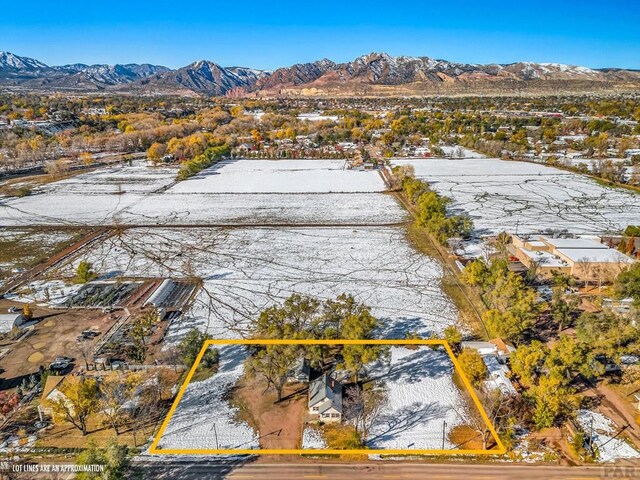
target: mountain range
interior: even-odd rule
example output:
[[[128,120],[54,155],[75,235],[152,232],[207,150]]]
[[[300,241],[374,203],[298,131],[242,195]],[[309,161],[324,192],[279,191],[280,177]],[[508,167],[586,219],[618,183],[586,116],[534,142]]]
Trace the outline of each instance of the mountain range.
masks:
[[[40,61],[6,52],[0,52],[0,90],[102,92],[157,95],[161,94],[227,96],[312,95],[342,95],[359,94],[382,95],[406,94],[541,93],[624,91],[640,92],[640,71],[613,68],[597,69],[553,63],[522,62],[507,64],[465,64],[423,57],[393,56],[383,53],[372,53],[358,57],[351,62],[337,63],[327,59],[280,68],[271,71],[240,67],[224,67],[210,61],[202,60],[177,69],[151,64],[96,65],[74,64],[59,66],[49,66]]]

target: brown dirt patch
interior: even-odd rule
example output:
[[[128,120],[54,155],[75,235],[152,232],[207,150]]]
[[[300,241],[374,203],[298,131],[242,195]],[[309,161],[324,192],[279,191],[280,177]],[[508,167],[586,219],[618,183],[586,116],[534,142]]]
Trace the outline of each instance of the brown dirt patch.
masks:
[[[244,377],[238,382],[232,394],[231,403],[240,407],[240,417],[258,431],[260,447],[264,449],[297,449],[301,448],[303,421],[306,409],[307,397],[306,388],[301,385],[286,386],[283,395],[283,400],[278,403],[276,394],[271,390],[265,392],[266,383],[258,378],[248,378]]]
[[[77,369],[85,366],[81,348],[88,348],[102,337],[86,342],[78,342],[76,339],[81,332],[94,326],[100,326],[97,330],[104,334],[117,321],[117,316],[104,315],[100,310],[56,310],[38,306],[33,306],[34,319],[37,323],[33,327],[33,333],[16,341],[9,337],[0,338],[0,351],[9,348],[9,352],[0,359],[0,369],[4,370],[0,384],[0,390],[14,388],[27,376],[37,372],[40,365],[47,367],[57,356],[67,356],[75,359],[74,364]],[[0,312],[12,306],[21,306],[21,304],[5,300],[0,300]]]

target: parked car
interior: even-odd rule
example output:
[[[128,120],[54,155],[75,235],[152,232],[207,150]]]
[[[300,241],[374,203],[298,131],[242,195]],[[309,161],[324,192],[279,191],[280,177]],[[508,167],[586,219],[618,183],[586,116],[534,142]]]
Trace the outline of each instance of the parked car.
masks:
[[[50,364],[49,368],[52,370],[57,371],[61,371],[66,369],[70,366],[71,362],[64,360],[61,361],[56,359],[55,361]]]
[[[56,357],[54,360],[54,362],[65,362],[69,363],[73,362],[74,359],[72,357],[60,356],[61,357]]]

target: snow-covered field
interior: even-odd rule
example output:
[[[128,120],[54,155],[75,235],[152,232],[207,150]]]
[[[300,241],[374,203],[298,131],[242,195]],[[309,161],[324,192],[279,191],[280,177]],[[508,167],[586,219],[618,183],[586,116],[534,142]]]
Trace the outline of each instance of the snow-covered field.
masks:
[[[147,225],[194,224],[216,225],[225,224],[387,224],[407,221],[407,214],[393,197],[376,193],[384,190],[384,184],[378,172],[345,170],[343,160],[230,160],[216,165],[196,176],[172,186],[177,170],[168,168],[154,168],[138,163],[131,167],[123,166],[101,169],[47,185],[35,191],[33,195],[21,198],[0,198],[0,226],[55,225],[101,225],[106,224]]]
[[[612,420],[600,413],[587,410],[579,410],[577,416],[577,421],[588,435],[593,430],[593,441],[597,448],[598,454],[598,460],[601,462],[611,462],[617,459],[628,458],[640,458],[640,452],[634,449],[630,444],[620,437],[614,438],[613,435],[619,430]]]
[[[121,222],[134,225],[158,224],[162,225],[181,224],[229,224],[238,225],[275,224],[335,224],[378,225],[405,221],[409,217],[392,196],[374,193],[349,194],[201,194],[169,194],[148,196],[124,209],[119,216]]]
[[[380,192],[385,190],[384,182],[377,171],[347,170],[345,160],[317,160],[229,160],[221,162],[199,174],[170,188],[166,193],[311,193]]]
[[[237,338],[243,334],[248,322],[261,311],[295,293],[331,298],[346,292],[368,305],[382,323],[379,338],[404,338],[408,332],[426,337],[442,335],[444,328],[457,322],[457,309],[441,287],[442,267],[433,259],[418,252],[407,241],[404,228],[385,225],[408,220],[407,214],[392,196],[383,194],[384,185],[378,173],[343,170],[344,162],[331,160],[263,161],[243,160],[224,162],[184,182],[173,185],[175,170],[138,165],[97,170],[62,182],[51,183],[32,196],[0,200],[0,225],[67,224],[101,224],[160,225],[164,228],[132,228],[87,246],[48,275],[52,279],[72,276],[80,260],[88,260],[102,277],[179,277],[194,275],[204,280],[191,311],[171,326],[165,339],[167,347],[176,344],[191,327],[205,330],[215,338]],[[391,391],[385,424],[381,424],[371,444],[387,448],[408,443],[409,436],[416,436],[416,448],[438,448],[443,426],[435,418],[442,413],[451,427],[455,424],[452,407],[458,401],[444,353],[427,349],[396,355],[396,365],[386,377]],[[235,412],[222,396],[242,374],[243,354],[236,345],[221,348],[221,371],[209,379],[189,385],[159,445],[164,448],[252,448],[258,445],[255,431],[235,419]],[[69,293],[59,283],[33,285],[33,300],[42,301],[46,285],[57,298]],[[281,227],[257,226],[272,223],[310,225]],[[212,224],[235,225],[231,227],[201,227]],[[170,228],[178,224],[195,225],[191,228]],[[426,377],[416,379],[422,368]]]
[[[371,449],[412,449],[447,450],[456,448],[448,439],[448,435],[454,427],[465,423],[467,416],[467,407],[461,393],[452,380],[454,368],[450,358],[444,350],[433,350],[427,346],[416,349],[408,349],[404,347],[391,347],[391,365],[372,371],[371,376],[378,379],[378,383],[384,383],[387,394],[387,403],[381,414],[371,429],[367,443]],[[445,431],[445,441],[443,446],[443,427]]]
[[[396,165],[413,164],[417,176],[429,182],[435,190],[454,199],[452,209],[467,213],[472,217],[476,231],[481,235],[497,234],[502,231],[533,233],[548,229],[566,230],[576,233],[597,233],[621,229],[628,225],[637,223],[640,210],[640,195],[620,189],[605,187],[585,176],[531,163],[478,158],[457,160],[444,159],[406,160],[393,161]]]
[[[241,345],[223,345],[218,348],[219,354],[219,368],[217,373],[203,381],[192,382],[188,385],[180,402],[158,444],[158,449],[259,449],[257,433],[247,424],[237,418],[238,409],[230,406],[225,396],[243,374],[244,370],[243,364],[247,354],[245,347]]]
[[[131,166],[122,164],[102,168],[89,172],[80,174],[67,179],[43,185],[36,191],[51,194],[77,194],[86,195],[132,193],[141,194],[153,192],[171,185],[175,180],[177,169],[168,167],[152,167],[145,161],[136,161]]]
[[[344,292],[353,294],[358,300],[370,306],[373,313],[383,321],[380,338],[402,338],[408,332],[416,332],[426,336],[441,334],[445,327],[456,322],[457,309],[441,287],[441,266],[434,260],[416,251],[406,240],[403,229],[394,227],[324,228],[265,228],[155,229],[134,229],[91,246],[58,272],[63,275],[72,275],[78,262],[83,259],[89,260],[99,274],[111,277],[118,275],[143,277],[156,276],[182,276],[190,272],[204,279],[204,287],[198,297],[191,314],[169,333],[169,339],[177,338],[191,327],[206,328],[214,338],[235,338],[244,324],[267,306],[281,302],[292,293],[308,294],[323,298],[333,298]]]

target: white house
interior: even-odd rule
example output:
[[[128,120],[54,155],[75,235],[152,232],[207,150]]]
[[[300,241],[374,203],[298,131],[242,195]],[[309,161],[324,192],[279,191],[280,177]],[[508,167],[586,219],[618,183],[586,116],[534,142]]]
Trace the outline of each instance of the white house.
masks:
[[[343,397],[342,392],[342,385],[328,374],[325,374],[310,383],[309,392],[308,410],[311,415],[317,415],[318,420],[326,422],[340,422],[342,418],[343,408],[342,401]]]

